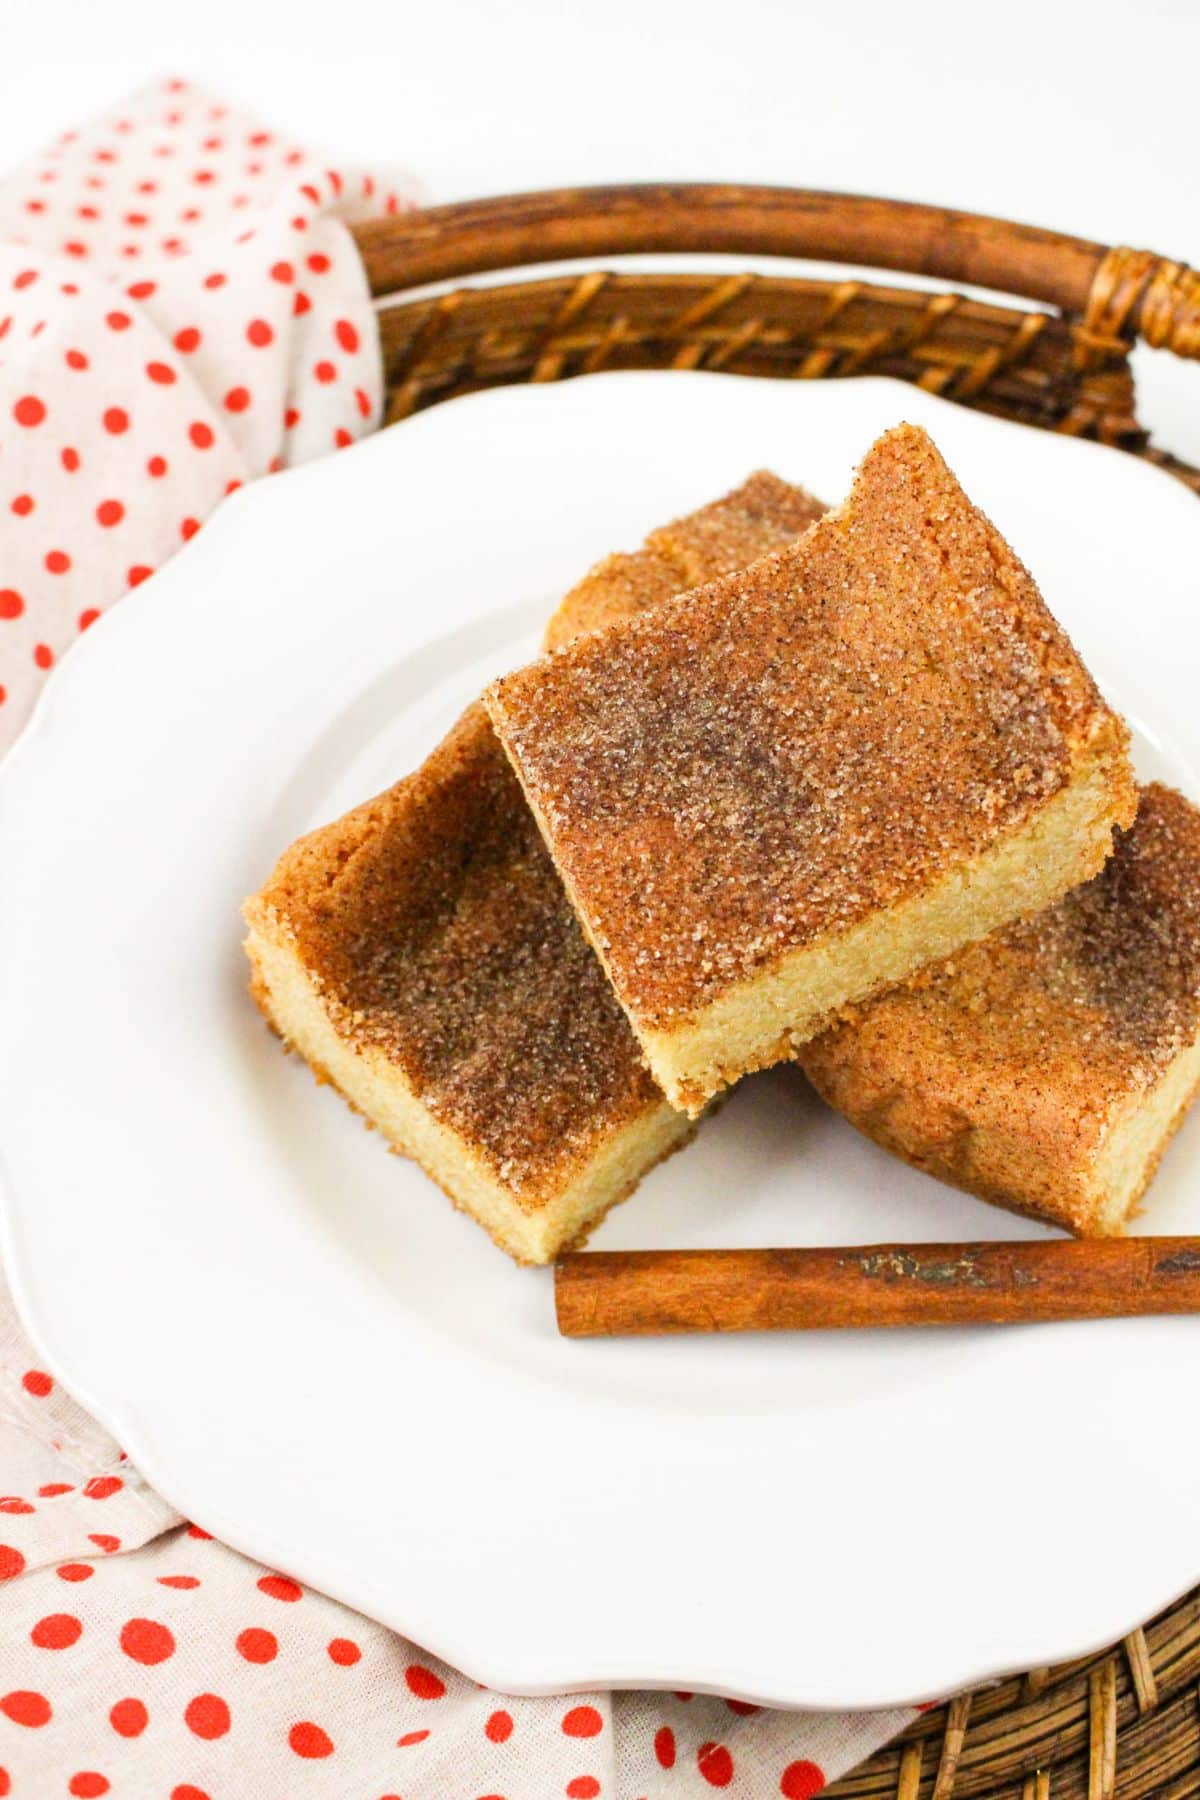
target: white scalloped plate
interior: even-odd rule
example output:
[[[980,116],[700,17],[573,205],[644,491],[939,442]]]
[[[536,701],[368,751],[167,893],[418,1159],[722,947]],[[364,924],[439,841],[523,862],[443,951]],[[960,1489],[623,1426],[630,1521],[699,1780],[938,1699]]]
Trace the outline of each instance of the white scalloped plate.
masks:
[[[1190,1427],[1200,1369],[1200,1320],[1153,1320],[995,1330],[567,1344],[555,1336],[549,1273],[517,1269],[271,1040],[246,997],[237,906],[291,839],[410,769],[488,676],[526,657],[549,607],[594,559],[767,465],[836,499],[869,441],[901,417],[923,422],[1026,559],[1099,678],[1138,725],[1141,764],[1197,794],[1200,507],[1169,477],[1118,453],[996,422],[889,383],[788,384],[631,374],[491,393],[441,407],[352,451],[241,493],[169,564],[72,650],[0,782],[0,1106],[6,1255],[24,1318],[48,1367],[113,1431],[155,1485],[213,1533],[390,1624],[489,1685],[524,1693],[606,1684],[685,1687],[807,1707],[885,1706],[1075,1654],[1113,1638],[1200,1578],[1200,1434]],[[793,1070],[748,1081],[692,1147],[656,1172],[595,1238],[603,1247],[1009,1237],[1032,1229],[893,1163],[814,1102]],[[1165,1161],[1145,1224],[1158,1232],[1200,1231],[1200,1119],[1192,1120]]]

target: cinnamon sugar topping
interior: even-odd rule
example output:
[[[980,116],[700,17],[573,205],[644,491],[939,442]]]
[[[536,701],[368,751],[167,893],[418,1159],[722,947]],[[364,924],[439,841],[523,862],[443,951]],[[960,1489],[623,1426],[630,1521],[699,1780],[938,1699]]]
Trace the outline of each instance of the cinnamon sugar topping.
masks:
[[[1088,1234],[1121,1231],[1192,1095],[1184,1086],[1126,1162],[1121,1180],[1103,1173],[1103,1157],[1124,1125],[1149,1111],[1200,1038],[1200,811],[1174,790],[1156,783],[1143,788],[1135,822],[1116,836],[1114,851],[1100,873],[1028,922],[1011,925],[865,1005],[801,1049],[801,1062],[817,1090],[863,1131],[906,1160],[983,1197]]]
[[[1000,933],[932,974],[928,986],[930,1003],[987,1012],[1008,1057],[1030,1069],[1069,1062],[1077,1067],[1098,1101],[1103,1086],[1120,1093],[1149,1086],[1200,1031],[1200,812],[1176,791],[1156,782],[1143,789],[1133,828],[1117,834],[1114,853],[1098,875],[1034,919]]]
[[[650,534],[642,550],[606,557],[566,597],[550,621],[543,646],[553,651],[577,636],[635,616],[685,590],[737,570],[806,531],[827,509],[819,500],[766,471],[758,471],[730,495]]]
[[[558,864],[628,1013],[649,1028],[667,1029],[786,954],[917,892],[1025,822],[1068,782],[1080,752],[1103,736],[1119,751],[1125,738],[1028,575],[990,523],[971,505],[924,432],[904,425],[882,438],[865,459],[848,502],[787,547],[746,569],[560,650],[489,689],[486,701],[544,827]]]
[[[404,1074],[433,1116],[459,1133],[528,1211],[555,1193],[602,1138],[662,1102],[622,1011],[579,927],[521,791],[481,705],[472,706],[417,773],[345,817],[299,841],[282,859],[259,899],[285,926],[345,1040],[381,1051]],[[551,625],[557,642],[601,620],[633,615],[698,578],[781,543],[819,514],[819,504],[771,476],[758,475],[723,499],[656,535],[658,549],[607,560],[567,597]]]

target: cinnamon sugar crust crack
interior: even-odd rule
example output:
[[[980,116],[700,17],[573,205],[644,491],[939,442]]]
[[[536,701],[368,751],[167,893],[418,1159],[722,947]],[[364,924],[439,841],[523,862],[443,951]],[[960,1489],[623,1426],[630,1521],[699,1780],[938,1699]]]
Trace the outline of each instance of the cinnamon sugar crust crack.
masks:
[[[803,1048],[801,1063],[818,1092],[865,1134],[920,1169],[989,1200],[1084,1235],[1112,1235],[1124,1230],[1200,1085],[1200,812],[1177,792],[1156,782],[1143,790],[1133,828],[1118,834],[1113,855],[1098,875],[1029,922],[1010,926],[879,998]]]
[[[543,1263],[580,1238],[657,1163],[691,1135],[691,1123],[668,1105],[644,1066],[639,1046],[575,918],[514,775],[481,706],[472,706],[416,774],[293,846],[245,909],[255,997],[273,1028],[400,1150],[414,1157],[457,1205],[474,1215],[517,1260]],[[566,598],[549,624],[547,643],[564,643],[577,631],[636,614],[680,589],[738,566],[806,529],[823,508],[772,475],[758,474],[729,496],[654,534],[642,551],[606,559]]]
[[[1102,867],[1115,826],[1131,823],[1135,806],[1125,727],[1107,706],[1025,570],[991,523],[971,504],[924,431],[904,425],[885,435],[865,457],[848,500],[799,538],[747,568],[570,643],[490,687],[484,698],[576,909],[661,1087],[673,1104],[696,1116],[715,1092],[744,1073],[792,1055],[846,1007],[1015,918],[1031,916]]]

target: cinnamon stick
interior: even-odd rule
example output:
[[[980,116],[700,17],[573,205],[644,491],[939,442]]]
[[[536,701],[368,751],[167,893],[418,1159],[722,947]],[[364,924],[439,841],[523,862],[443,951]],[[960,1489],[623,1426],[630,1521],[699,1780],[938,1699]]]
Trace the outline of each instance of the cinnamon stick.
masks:
[[[1200,1312],[1200,1237],[1162,1237],[808,1248],[586,1252],[566,1256],[555,1268],[555,1297],[559,1331],[569,1337],[974,1324],[998,1324]]]

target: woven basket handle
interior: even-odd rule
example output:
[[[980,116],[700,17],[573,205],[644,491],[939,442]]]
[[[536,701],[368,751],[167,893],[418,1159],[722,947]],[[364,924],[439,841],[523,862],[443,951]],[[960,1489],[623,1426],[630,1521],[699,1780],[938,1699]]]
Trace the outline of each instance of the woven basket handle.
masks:
[[[549,190],[447,205],[372,222],[355,230],[374,294],[381,296],[495,269],[627,253],[694,252],[772,255],[904,271],[1014,294],[1077,315],[1098,349],[1138,337],[1187,357],[1200,357],[1200,277],[1187,266],[1141,251],[1106,246],[1048,230],[921,204],[801,189],[715,184],[647,184],[631,186]]]

